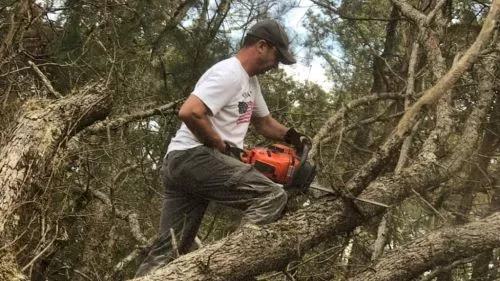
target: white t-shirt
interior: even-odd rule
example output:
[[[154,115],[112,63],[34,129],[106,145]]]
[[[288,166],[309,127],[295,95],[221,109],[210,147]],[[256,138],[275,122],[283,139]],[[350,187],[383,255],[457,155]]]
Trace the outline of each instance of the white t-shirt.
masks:
[[[244,139],[252,116],[263,117],[268,115],[269,111],[261,92],[260,86],[257,77],[250,77],[236,57],[233,57],[219,62],[206,71],[198,81],[192,94],[200,98],[210,110],[212,114],[209,118],[214,128],[219,134],[223,140],[227,141],[236,147],[243,148]],[[171,141],[168,147],[167,153],[176,150],[183,150],[198,146],[202,144],[191,132],[184,122],[174,137]]]

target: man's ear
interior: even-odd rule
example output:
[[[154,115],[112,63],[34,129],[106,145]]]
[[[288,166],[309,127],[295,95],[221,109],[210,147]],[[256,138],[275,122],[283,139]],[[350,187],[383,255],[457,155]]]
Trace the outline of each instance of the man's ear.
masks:
[[[266,47],[267,47],[267,44],[265,40],[259,40],[255,45],[255,46],[259,52],[260,53],[264,52]]]

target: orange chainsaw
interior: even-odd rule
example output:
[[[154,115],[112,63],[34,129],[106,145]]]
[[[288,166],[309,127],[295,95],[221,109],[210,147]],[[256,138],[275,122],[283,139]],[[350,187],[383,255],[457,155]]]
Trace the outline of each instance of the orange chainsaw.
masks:
[[[282,184],[285,188],[290,187],[302,189],[308,189],[316,174],[316,166],[309,163],[307,159],[309,148],[306,144],[300,156],[294,148],[280,144],[274,144],[268,147],[258,147],[247,150],[245,150],[241,157],[241,161],[253,166],[267,177],[277,183]]]

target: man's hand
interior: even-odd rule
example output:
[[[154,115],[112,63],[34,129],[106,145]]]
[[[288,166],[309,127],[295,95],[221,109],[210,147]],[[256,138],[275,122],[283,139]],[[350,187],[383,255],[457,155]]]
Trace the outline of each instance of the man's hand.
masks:
[[[241,160],[243,155],[245,154],[245,152],[244,150],[234,146],[232,146],[227,142],[225,142],[225,150],[223,153],[236,159]]]
[[[284,138],[285,142],[294,146],[297,150],[297,152],[301,153],[305,145],[311,145],[311,141],[310,138],[303,134],[298,132],[293,128],[290,128],[286,133]]]
[[[216,145],[213,147],[221,152],[221,153],[226,154],[227,154],[228,143],[224,141],[218,141]]]

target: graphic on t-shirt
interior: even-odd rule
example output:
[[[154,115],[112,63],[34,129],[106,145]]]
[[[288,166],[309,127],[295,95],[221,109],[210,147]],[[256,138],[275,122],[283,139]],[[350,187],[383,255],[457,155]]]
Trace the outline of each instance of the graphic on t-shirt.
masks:
[[[247,112],[248,108],[248,104],[245,102],[239,102],[238,105],[239,114],[243,114]]]
[[[252,115],[253,104],[254,105],[253,101],[248,101],[250,102],[239,102],[238,104],[238,108],[240,116],[239,117],[237,121],[237,124],[247,123],[251,121],[250,120]]]

